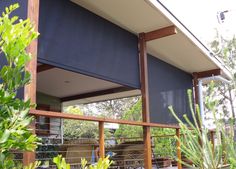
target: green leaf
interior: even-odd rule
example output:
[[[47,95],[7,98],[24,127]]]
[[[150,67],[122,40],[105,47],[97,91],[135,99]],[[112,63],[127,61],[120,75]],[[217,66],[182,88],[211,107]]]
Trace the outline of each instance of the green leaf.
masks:
[[[29,110],[32,106],[30,101],[25,101],[22,99],[16,98],[17,92],[21,88],[30,82],[30,74],[26,70],[26,64],[30,61],[31,55],[25,50],[28,46],[34,39],[38,37],[38,32],[34,31],[34,26],[29,19],[22,20],[17,16],[11,17],[13,12],[19,7],[19,3],[17,3],[5,8],[0,17],[0,52],[2,53],[1,57],[5,57],[7,63],[1,68],[0,73],[1,84],[0,85],[0,154],[0,168],[4,169],[9,168],[15,169],[20,166],[15,166],[14,157],[12,153],[12,149],[16,150],[25,151],[23,150],[32,151],[36,149],[39,139],[31,131],[28,127],[33,118],[28,115]],[[26,169],[32,169],[37,167],[36,163],[31,165]]]
[[[11,133],[8,129],[6,129],[0,139],[0,144],[5,143],[8,139]]]

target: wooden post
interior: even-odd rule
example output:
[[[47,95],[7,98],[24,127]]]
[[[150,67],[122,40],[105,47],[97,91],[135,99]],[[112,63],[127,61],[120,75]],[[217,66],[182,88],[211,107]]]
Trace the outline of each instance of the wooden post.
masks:
[[[37,50],[38,42],[39,41],[35,40],[28,46],[27,51],[27,52],[31,53],[33,57],[31,61],[28,64],[26,68],[30,73],[31,75],[31,83],[24,88],[24,96],[25,100],[26,100],[30,99],[32,104],[36,103],[36,77],[37,71],[36,73],[37,65]],[[35,31],[38,31],[38,27],[39,7],[39,0],[28,0],[28,10],[27,15],[28,17],[34,25],[35,27]],[[24,152],[23,155],[23,164],[26,165],[27,165],[35,161],[35,153],[33,152]],[[35,123],[33,122],[30,127],[32,128],[32,132],[35,133]]]
[[[196,74],[194,72],[193,76],[193,80],[194,92],[194,99],[195,103],[194,101],[195,104],[199,104],[199,98],[198,94],[199,96],[198,91],[198,78]]]
[[[176,144],[177,150],[177,154],[178,162],[177,163],[178,169],[182,169],[182,165],[181,162],[178,161],[182,159],[181,154],[181,152],[180,141],[177,140]],[[176,129],[176,135],[180,140],[180,129]]]
[[[149,107],[149,100],[148,81],[148,70],[147,59],[146,46],[145,35],[146,34],[142,33],[140,34],[139,35],[139,42],[140,68],[141,89],[142,99],[142,114],[143,122],[150,122]],[[144,126],[143,129],[144,150],[144,168],[147,169],[151,169],[152,167],[152,160],[151,141],[151,134],[150,127],[148,126]]]
[[[99,122],[99,154],[100,158],[104,159],[105,157],[105,147],[104,138],[105,140],[104,135],[104,122]]]

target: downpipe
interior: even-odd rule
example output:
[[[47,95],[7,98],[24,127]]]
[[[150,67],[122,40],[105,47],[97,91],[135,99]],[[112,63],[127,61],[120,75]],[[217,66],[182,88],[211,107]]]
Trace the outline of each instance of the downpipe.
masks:
[[[226,84],[228,84],[231,82],[221,76],[210,76],[212,77],[200,78],[198,81],[198,87],[199,101],[199,105],[200,113],[202,121],[203,128],[205,125],[205,117],[204,106],[203,91],[203,84],[207,84],[211,82],[212,81],[222,82]]]

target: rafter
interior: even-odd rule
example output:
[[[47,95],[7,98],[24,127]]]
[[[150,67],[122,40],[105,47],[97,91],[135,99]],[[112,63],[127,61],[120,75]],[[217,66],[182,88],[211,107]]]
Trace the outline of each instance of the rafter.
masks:
[[[220,69],[213,69],[211,70],[199,72],[195,72],[192,74],[194,78],[198,78],[197,79],[201,78],[214,76],[221,75],[222,74],[222,70]]]
[[[120,87],[114,88],[104,90],[96,91],[87,93],[79,94],[71,96],[61,98],[61,100],[62,102],[67,101],[69,101],[81,99],[94,97],[98,96],[102,96],[104,95],[117,93],[122,92],[133,90],[133,88],[127,87],[122,87],[124,86]]]
[[[177,34],[177,28],[173,25],[171,26],[165,27],[160,29],[145,33],[145,41],[151,41],[157,39],[158,39],[169,36],[176,34]]]
[[[54,66],[46,64],[42,64],[42,65],[37,66],[37,73],[38,73],[49,70],[55,68]]]

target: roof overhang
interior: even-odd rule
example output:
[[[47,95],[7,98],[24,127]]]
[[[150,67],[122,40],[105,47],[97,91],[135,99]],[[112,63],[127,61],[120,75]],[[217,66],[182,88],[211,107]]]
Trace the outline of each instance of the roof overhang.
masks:
[[[79,104],[84,104],[97,102],[115,99],[120,98],[130,97],[140,95],[140,90],[124,86],[111,82],[92,77],[73,72],[61,69],[48,65],[38,64],[37,72],[37,91],[60,99],[64,106]]]
[[[227,79],[231,78],[229,71],[213,53],[200,41],[162,4],[156,0],[123,0],[113,1],[101,0],[97,1],[91,0],[72,0],[72,1],[98,15],[129,31],[137,35],[140,33],[145,32],[143,33],[149,32],[163,28],[172,26],[176,27],[178,33],[162,38],[155,39],[147,42],[147,49],[148,53],[156,57],[189,73],[206,71],[216,69],[222,69],[222,75]]]

